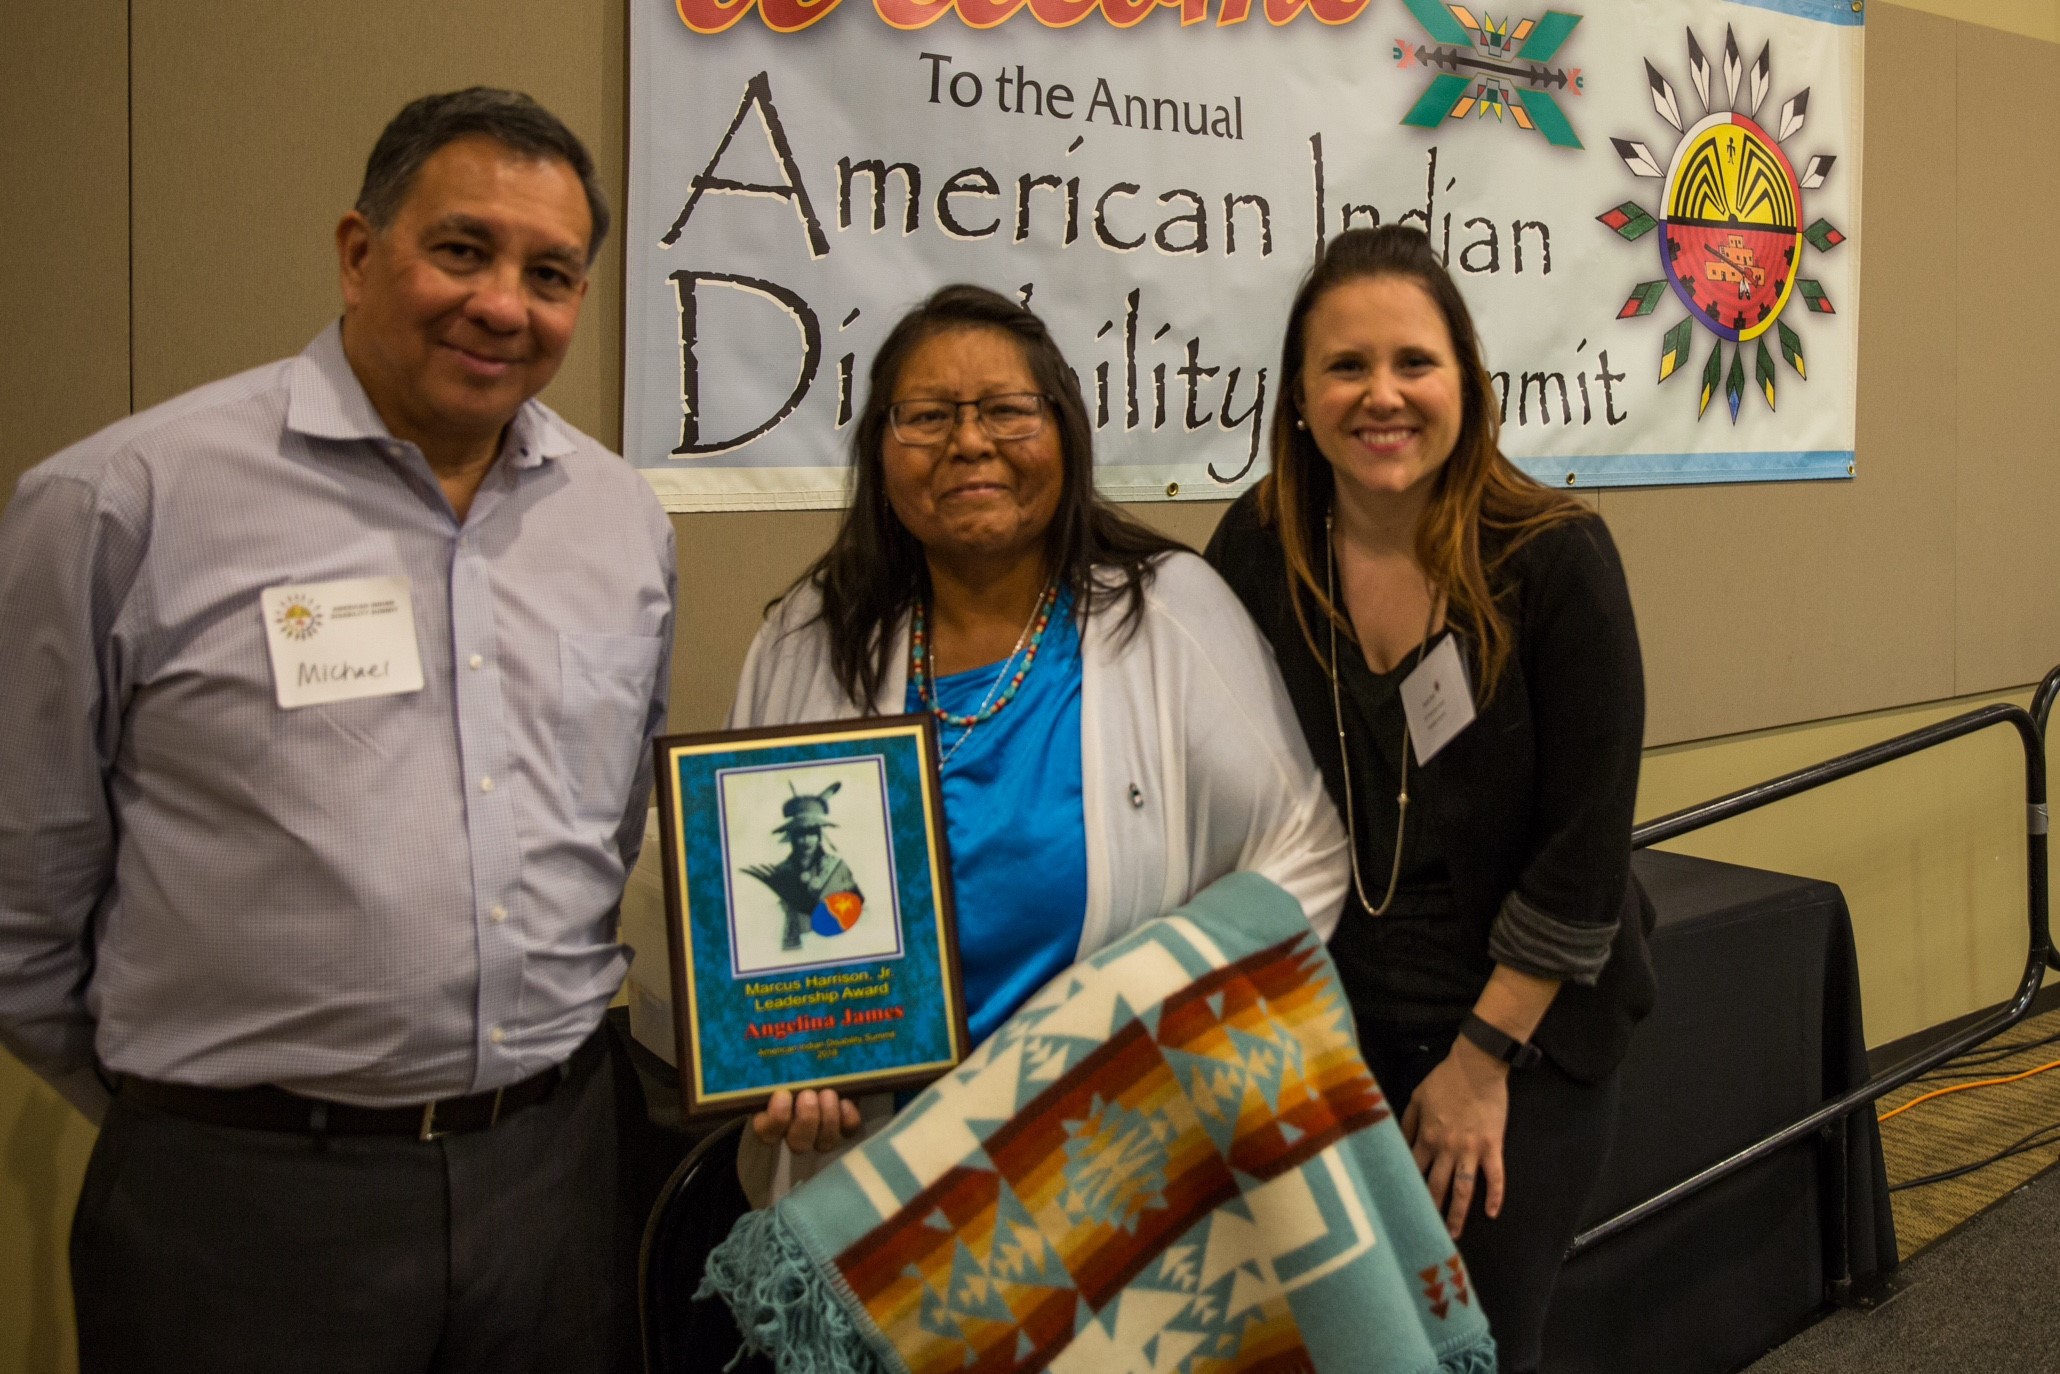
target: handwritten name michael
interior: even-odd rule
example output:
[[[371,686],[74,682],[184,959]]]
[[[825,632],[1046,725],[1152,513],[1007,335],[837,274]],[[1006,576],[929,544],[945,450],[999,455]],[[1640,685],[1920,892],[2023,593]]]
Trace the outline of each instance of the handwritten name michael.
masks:
[[[335,660],[324,663],[304,663],[297,666],[297,685],[302,687],[352,681],[386,679],[390,674],[391,660],[382,660],[375,663],[352,663],[346,660]]]

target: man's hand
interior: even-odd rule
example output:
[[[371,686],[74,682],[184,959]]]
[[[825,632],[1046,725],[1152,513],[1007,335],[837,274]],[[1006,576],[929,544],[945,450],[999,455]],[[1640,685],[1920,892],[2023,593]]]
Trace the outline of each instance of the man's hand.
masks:
[[[768,1146],[785,1142],[795,1153],[831,1152],[859,1131],[862,1117],[855,1103],[828,1089],[804,1089],[797,1094],[783,1088],[775,1092],[765,1110],[754,1115],[750,1124],[755,1135]]]
[[[1460,1036],[1445,1059],[1422,1081],[1403,1114],[1400,1127],[1428,1184],[1434,1205],[1444,1212],[1449,1235],[1456,1241],[1460,1236],[1477,1188],[1485,1184],[1484,1212],[1491,1218],[1500,1214],[1505,1184],[1502,1149],[1508,1109],[1507,1067]]]

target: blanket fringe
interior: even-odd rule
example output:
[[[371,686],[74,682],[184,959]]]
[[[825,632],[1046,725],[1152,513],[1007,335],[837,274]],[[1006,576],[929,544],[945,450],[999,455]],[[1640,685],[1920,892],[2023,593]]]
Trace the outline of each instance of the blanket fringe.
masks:
[[[710,1254],[696,1299],[718,1293],[731,1307],[744,1342],[738,1356],[753,1352],[771,1358],[779,1374],[891,1374],[845,1311],[829,1283],[777,1209],[749,1212]],[[1452,1374],[1476,1374],[1471,1365]],[[1481,1367],[1486,1374],[1493,1374],[1492,1365]]]
[[[1497,1347],[1490,1341],[1449,1353],[1440,1359],[1438,1365],[1439,1374],[1497,1374],[1498,1366]]]

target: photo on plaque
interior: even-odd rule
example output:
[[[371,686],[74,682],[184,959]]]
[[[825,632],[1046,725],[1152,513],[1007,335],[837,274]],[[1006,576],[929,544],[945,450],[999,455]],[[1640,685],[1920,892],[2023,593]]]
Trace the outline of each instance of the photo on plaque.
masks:
[[[732,975],[812,969],[901,956],[903,950],[884,756],[875,753],[832,764],[792,763],[726,768],[717,772],[727,873]]]
[[[933,721],[924,715],[664,738],[657,743],[658,787],[681,1090],[690,1116],[755,1110],[778,1088],[833,1087],[844,1093],[922,1085],[961,1062],[967,1037],[954,934]]]

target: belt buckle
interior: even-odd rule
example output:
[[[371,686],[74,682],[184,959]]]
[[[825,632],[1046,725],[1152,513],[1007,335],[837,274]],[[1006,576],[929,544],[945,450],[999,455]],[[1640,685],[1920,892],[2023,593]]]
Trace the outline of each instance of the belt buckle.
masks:
[[[446,1137],[453,1132],[435,1130],[435,1114],[438,1103],[433,1100],[424,1104],[418,1135],[418,1141],[425,1143]],[[497,1087],[494,1091],[487,1128],[495,1126],[501,1113],[505,1087]]]

